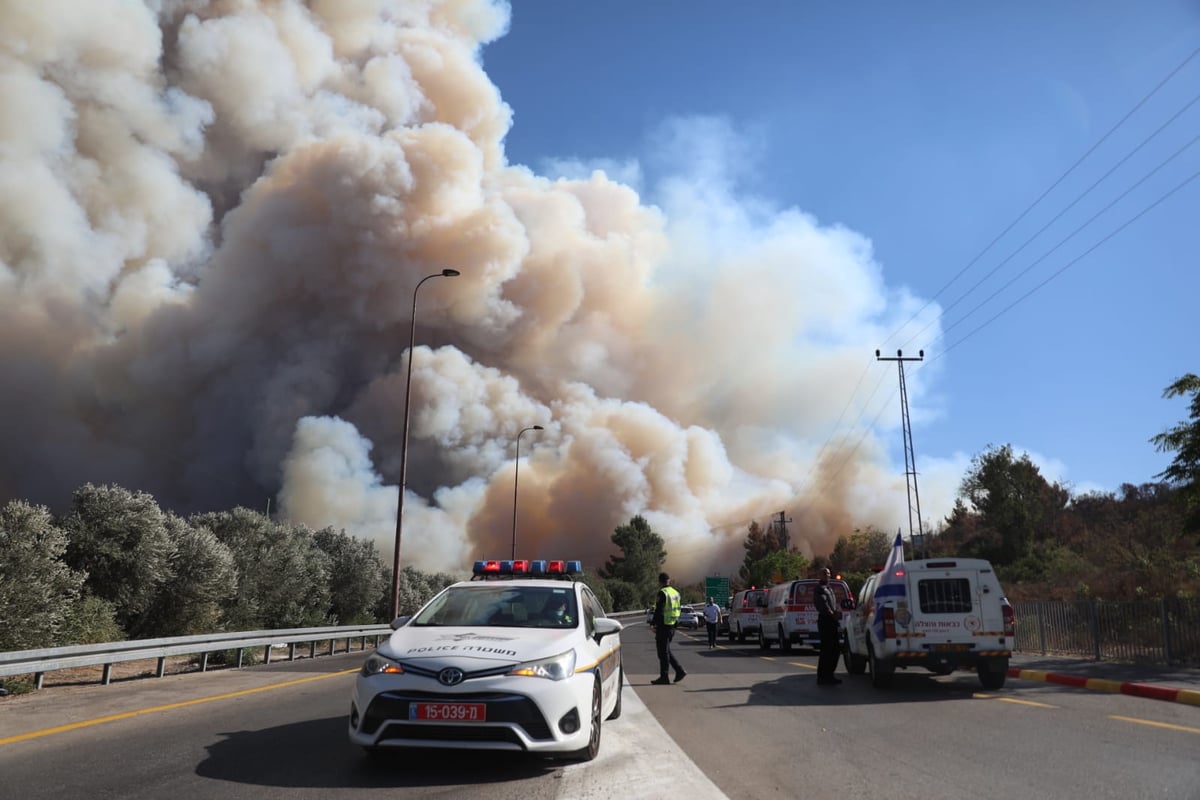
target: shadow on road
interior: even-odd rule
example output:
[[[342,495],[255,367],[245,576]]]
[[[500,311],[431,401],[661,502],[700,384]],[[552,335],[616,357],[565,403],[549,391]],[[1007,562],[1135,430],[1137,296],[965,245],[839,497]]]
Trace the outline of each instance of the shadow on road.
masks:
[[[939,679],[931,674],[897,672],[893,677],[891,687],[882,690],[871,687],[869,676],[851,676],[839,674],[843,684],[836,686],[817,685],[815,674],[787,675],[768,680],[753,681],[748,687],[731,687],[719,691],[749,691],[749,695],[744,703],[715,706],[721,708],[753,706],[773,706],[878,705],[900,703],[958,701],[971,699],[979,689],[973,675],[969,676],[972,682],[961,682],[944,678]]]
[[[559,771],[561,765],[543,757],[507,752],[471,752],[468,759],[459,751],[415,750],[369,756],[347,740],[346,718],[340,716],[257,730],[222,733],[223,739],[207,747],[208,757],[197,766],[196,774],[205,778],[236,783],[276,787],[309,788],[452,786],[500,783],[538,778]]]

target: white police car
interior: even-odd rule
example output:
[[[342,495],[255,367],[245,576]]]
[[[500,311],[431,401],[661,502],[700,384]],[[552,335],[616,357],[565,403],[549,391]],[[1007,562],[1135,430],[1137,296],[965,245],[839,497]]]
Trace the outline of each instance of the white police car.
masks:
[[[394,621],[395,632],[366,661],[355,683],[349,720],[349,739],[372,753],[387,748],[441,748],[507,750],[561,755],[584,761],[593,759],[599,751],[602,721],[620,716],[623,675],[619,622],[608,618],[592,591],[576,577],[583,571],[579,561],[517,561],[476,561],[473,578],[447,587],[411,616]]]

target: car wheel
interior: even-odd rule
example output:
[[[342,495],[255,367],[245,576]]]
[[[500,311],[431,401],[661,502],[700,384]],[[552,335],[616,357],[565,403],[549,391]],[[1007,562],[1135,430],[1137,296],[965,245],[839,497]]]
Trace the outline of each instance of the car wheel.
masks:
[[[619,668],[616,692],[616,702],[612,711],[607,718],[609,720],[614,720],[620,717],[622,710],[623,673],[623,660]]]
[[[886,663],[877,658],[875,654],[872,646],[868,643],[868,657],[871,675],[872,685],[877,688],[885,688],[889,686],[894,672],[894,666]]]
[[[761,626],[758,631],[758,642],[760,649],[765,651],[770,649],[771,644],[764,634],[764,630]]]
[[[601,685],[598,677],[594,684],[590,717],[590,733],[588,745],[574,752],[570,756],[572,760],[583,762],[591,761],[595,758],[599,751],[601,736],[602,712],[602,702]]]
[[[779,636],[779,643],[781,652],[786,653],[790,652],[792,648],[792,645],[781,625],[778,630]]]
[[[848,644],[844,644],[843,657],[845,668],[848,673],[854,675],[861,675],[866,671],[867,663],[867,659],[863,656],[852,653],[849,648]]]
[[[744,643],[747,637],[745,632],[741,628],[739,624],[738,630],[737,639],[739,643]]]

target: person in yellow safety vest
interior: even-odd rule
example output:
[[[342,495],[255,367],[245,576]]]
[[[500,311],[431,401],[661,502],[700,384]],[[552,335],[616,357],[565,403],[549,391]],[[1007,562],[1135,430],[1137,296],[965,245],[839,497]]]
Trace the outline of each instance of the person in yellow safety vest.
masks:
[[[671,651],[671,644],[681,612],[681,598],[679,593],[670,583],[670,577],[665,571],[659,574],[660,588],[657,595],[655,608],[651,624],[654,629],[657,653],[660,666],[660,677],[650,682],[656,685],[665,685],[671,682],[668,676],[670,667],[675,670],[674,680],[677,684],[686,676],[686,672]]]

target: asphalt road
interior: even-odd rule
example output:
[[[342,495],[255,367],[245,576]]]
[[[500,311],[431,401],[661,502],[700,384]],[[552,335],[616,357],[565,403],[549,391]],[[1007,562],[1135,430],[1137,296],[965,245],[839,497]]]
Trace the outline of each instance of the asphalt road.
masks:
[[[715,650],[708,650],[703,631],[678,633],[674,650],[689,674],[682,683],[665,686],[648,685],[658,672],[650,634],[644,625],[631,624],[623,635],[627,678],[668,733],[721,790],[732,800],[769,797],[867,797],[897,800],[940,798],[1121,798],[1200,799],[1200,707],[1011,679],[1001,691],[983,691],[973,671],[939,677],[923,671],[897,671],[892,689],[874,690],[866,676],[838,675],[845,681],[835,688],[815,684],[816,654],[805,650],[763,652],[754,644],[735,645],[723,640]]]
[[[0,701],[0,798],[247,798],[344,797],[473,798],[650,798],[875,797],[893,800],[940,798],[1151,798],[1200,800],[1200,707],[1011,679],[1002,691],[984,692],[971,672],[944,677],[900,671],[891,690],[874,690],[865,677],[844,677],[841,687],[815,685],[815,653],[763,653],[752,643],[707,649],[702,632],[680,632],[675,649],[690,674],[680,685],[649,686],[657,671],[650,632],[636,621],[622,634],[627,682],[624,715],[606,725],[600,758],[590,764],[570,765],[525,756],[421,752],[373,764],[346,740],[345,716],[358,653],[232,671],[142,679],[105,686],[63,687]]]

